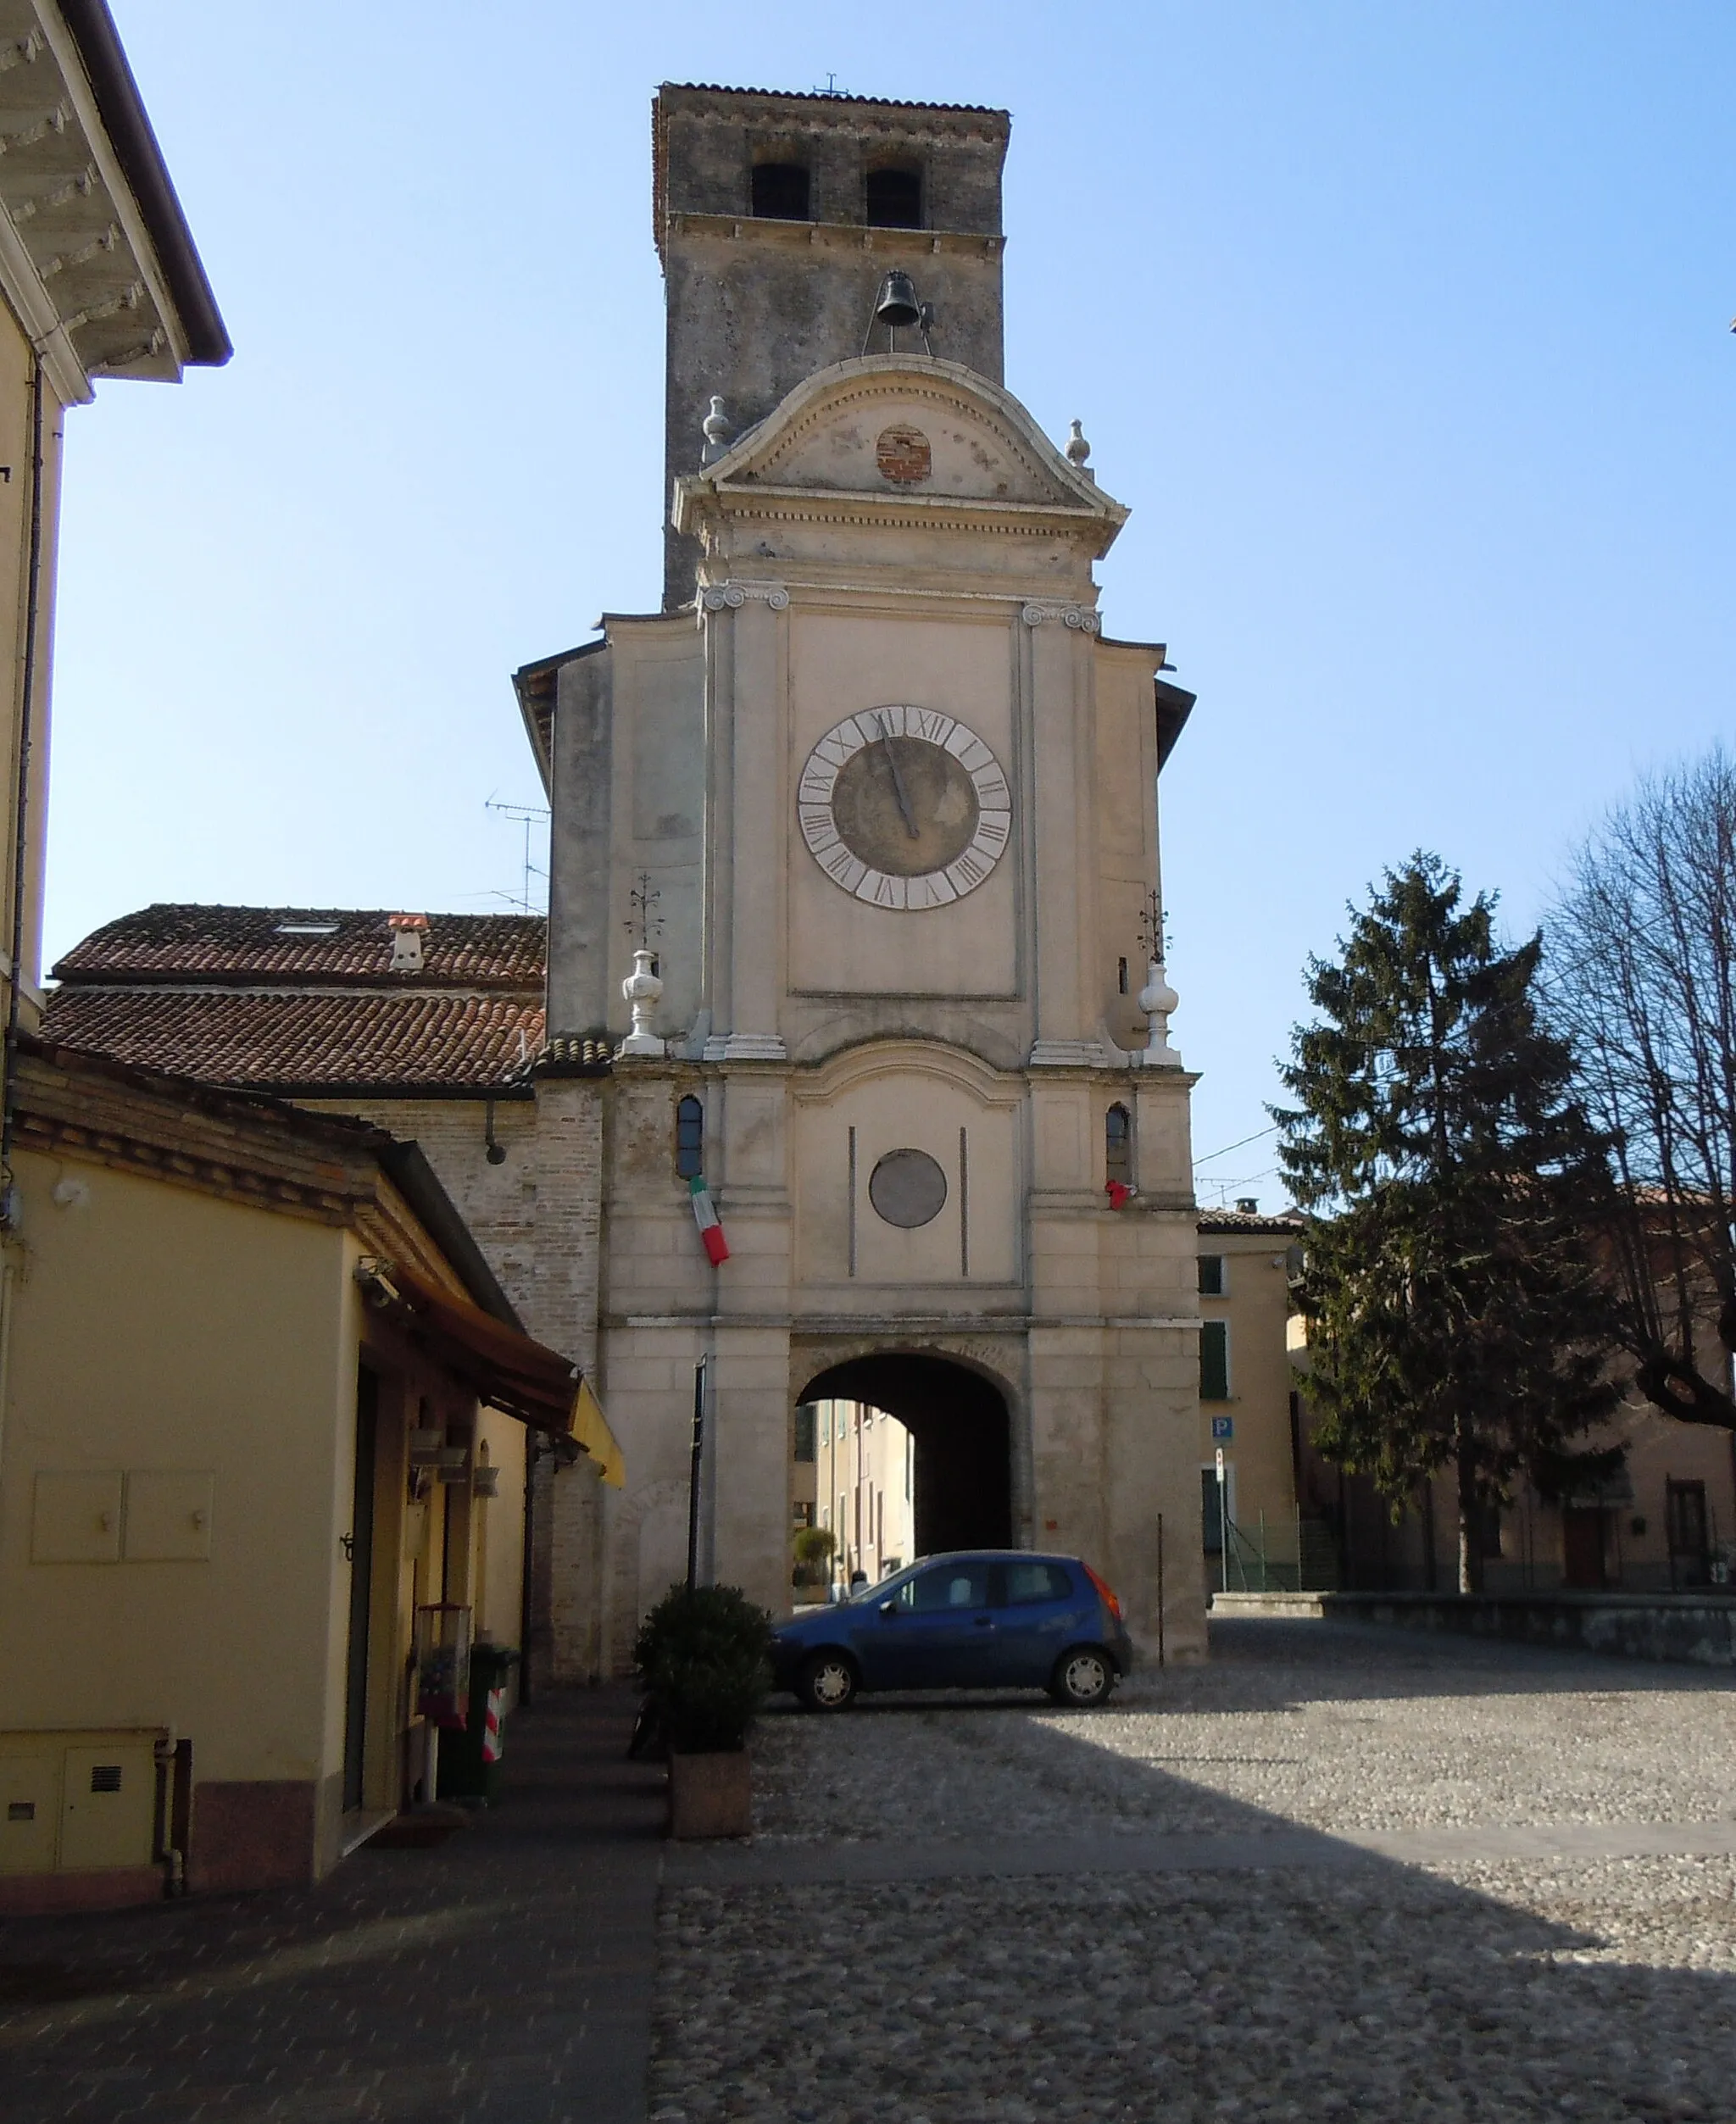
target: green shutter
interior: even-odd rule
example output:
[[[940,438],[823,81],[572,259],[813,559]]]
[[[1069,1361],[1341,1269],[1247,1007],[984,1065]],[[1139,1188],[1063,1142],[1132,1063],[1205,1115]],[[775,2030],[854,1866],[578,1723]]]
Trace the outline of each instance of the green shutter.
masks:
[[[1228,1324],[1221,1321],[1203,1321],[1200,1334],[1200,1400],[1221,1402],[1229,1399],[1228,1371]]]
[[[1199,1256],[1199,1291],[1201,1295],[1222,1296],[1225,1292],[1225,1265],[1223,1256],[1217,1254]]]

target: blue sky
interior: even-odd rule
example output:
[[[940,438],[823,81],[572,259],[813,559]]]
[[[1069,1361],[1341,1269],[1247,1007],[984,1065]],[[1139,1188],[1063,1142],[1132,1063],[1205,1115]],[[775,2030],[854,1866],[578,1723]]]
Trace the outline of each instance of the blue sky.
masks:
[[[483,805],[538,798],[508,679],[518,664],[584,640],[599,611],[654,607],[659,581],[661,291],[648,223],[648,98],[665,77],[1005,105],[1015,117],[1007,177],[1008,383],[1057,439],[1080,416],[1103,484],[1135,513],[1101,572],[1110,631],[1160,640],[1199,703],[1165,781],[1166,884],[1201,1156],[1262,1127],[1310,951],[1331,949],[1347,899],[1419,844],[1438,849],[1523,928],[1538,920],[1572,844],[1645,765],[1694,753],[1732,729],[1736,470],[1736,11],[1725,4],[1219,3],[1045,8],[1015,4],[595,8],[515,0],[479,12],[441,0],[111,0],[238,352],[177,390],[117,383],[70,419],[59,604],[47,953],[152,898],[487,909],[520,889],[518,831]],[[1278,1196],[1269,1137],[1201,1167],[1202,1194]]]

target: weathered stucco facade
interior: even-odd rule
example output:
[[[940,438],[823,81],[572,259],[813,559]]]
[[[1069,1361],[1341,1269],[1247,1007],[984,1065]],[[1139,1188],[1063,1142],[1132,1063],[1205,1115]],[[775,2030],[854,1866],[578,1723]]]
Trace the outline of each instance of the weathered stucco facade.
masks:
[[[604,1037],[618,1051],[609,1074],[562,1090],[593,1110],[602,1170],[595,1327],[574,1321],[565,1345],[590,1360],[629,1465],[626,1493],[603,1496],[583,1473],[555,1478],[554,1583],[577,1564],[595,1591],[599,1664],[622,1665],[637,1618],[685,1565],[694,1370],[704,1361],[708,1427],[701,1549],[706,1566],[778,1611],[790,1602],[790,1410],[828,1392],[876,1401],[913,1426],[932,1548],[993,1540],[1078,1551],[1112,1577],[1141,1636],[1155,1637],[1159,1515],[1190,1560],[1167,1587],[1167,1644],[1180,1657],[1204,1650],[1199,1572],[1197,1275],[1187,1076],[1171,1050],[1146,1051],[1142,926],[1158,885],[1157,776],[1192,700],[1162,680],[1163,647],[1104,635],[1092,570],[1127,514],[999,386],[999,241],[993,286],[971,314],[981,366],[903,352],[835,358],[791,382],[748,430],[676,466],[672,527],[698,563],[676,610],[607,618],[600,642],[521,671],[519,687],[553,803],[548,1028],[554,1041]],[[703,1168],[732,1253],[715,1269],[698,1243],[676,1147],[681,1100],[703,1114]],[[659,134],[733,141],[744,201],[756,136],[708,92],[678,91]],[[779,97],[778,155],[823,173],[842,118],[832,101]],[[731,220],[732,287],[787,272],[787,225]],[[637,895],[647,895],[662,992],[636,1038],[620,982],[631,969]],[[708,343],[689,309],[716,297],[702,264],[670,279],[671,352]],[[991,186],[971,211],[997,234],[1003,121],[979,113]],[[860,338],[887,262],[858,247],[849,306]],[[1112,1109],[1126,1124],[1132,1199],[1110,1206]],[[960,1455],[999,1462],[965,1507]],[[843,285],[832,251],[814,265],[830,303]],[[750,331],[731,356],[750,370],[760,350]],[[671,200],[693,172],[659,175]]]

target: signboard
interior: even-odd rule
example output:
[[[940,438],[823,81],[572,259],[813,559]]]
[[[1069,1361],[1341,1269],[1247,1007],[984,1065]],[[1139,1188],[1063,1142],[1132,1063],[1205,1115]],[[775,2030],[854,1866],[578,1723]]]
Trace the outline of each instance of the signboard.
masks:
[[[1233,1438],[1233,1419],[1229,1416],[1214,1416],[1211,1420],[1211,1435],[1214,1440],[1228,1441]]]
[[[1216,1477],[1220,1487],[1224,1484],[1226,1477],[1226,1464],[1224,1453],[1221,1446],[1216,1452]]]

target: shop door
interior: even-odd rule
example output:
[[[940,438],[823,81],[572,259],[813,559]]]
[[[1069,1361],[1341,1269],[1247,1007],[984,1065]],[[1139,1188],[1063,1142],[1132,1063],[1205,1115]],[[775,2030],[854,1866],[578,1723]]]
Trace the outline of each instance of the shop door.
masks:
[[[1604,1511],[1600,1508],[1568,1506],[1563,1509],[1563,1585],[1570,1589],[1600,1590],[1605,1586]]]
[[[364,1796],[376,1453],[377,1430],[378,1376],[364,1366],[359,1368],[351,1522],[347,1543],[350,1570],[343,1799],[346,1810],[360,1808]]]

